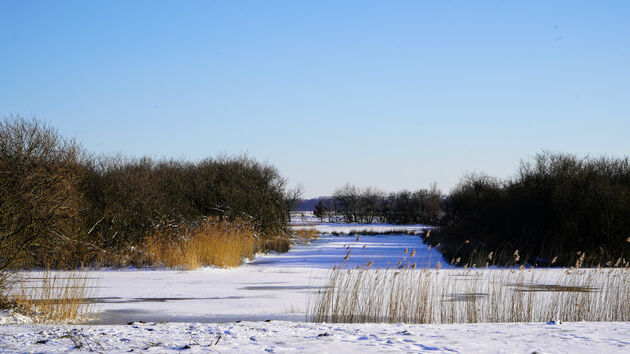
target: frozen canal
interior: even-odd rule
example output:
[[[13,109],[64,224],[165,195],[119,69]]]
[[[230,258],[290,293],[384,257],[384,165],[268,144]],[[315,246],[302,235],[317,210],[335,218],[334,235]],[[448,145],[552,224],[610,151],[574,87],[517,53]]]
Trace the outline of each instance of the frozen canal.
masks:
[[[122,324],[132,321],[163,322],[219,322],[243,320],[282,320],[303,321],[310,294],[320,288],[327,278],[328,272],[332,267],[341,263],[350,254],[345,262],[348,267],[363,266],[374,260],[372,267],[395,267],[400,263],[416,263],[418,267],[426,266],[433,267],[439,262],[446,267],[439,252],[427,249],[418,235],[359,236],[341,236],[325,235],[307,245],[297,245],[287,253],[279,254],[258,255],[255,259],[238,268],[232,269],[205,268],[192,271],[164,270],[110,270],[94,272],[88,277],[95,278],[91,296],[99,316],[90,323],[99,324]],[[415,250],[414,258],[409,256]]]

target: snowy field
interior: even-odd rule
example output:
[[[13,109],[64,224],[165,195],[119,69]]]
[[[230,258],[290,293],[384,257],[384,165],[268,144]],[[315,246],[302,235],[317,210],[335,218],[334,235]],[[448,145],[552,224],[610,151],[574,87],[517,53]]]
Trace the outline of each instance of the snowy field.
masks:
[[[346,262],[348,267],[364,266],[372,260],[374,269],[396,266],[400,261],[417,263],[419,267],[448,267],[439,253],[426,247],[418,235],[345,236],[324,235],[308,244],[296,245],[289,253],[260,255],[239,268],[231,269],[206,268],[192,271],[131,269],[90,271],[87,275],[90,279],[94,317],[87,325],[0,325],[0,352],[64,352],[77,348],[83,351],[120,352],[143,350],[157,352],[188,350],[218,352],[377,352],[390,351],[413,352],[431,351],[446,352],[630,352],[630,323],[564,323],[428,325],[390,324],[319,324],[306,322],[306,312],[316,293],[326,282],[330,269],[341,262],[351,252]],[[364,230],[375,225],[339,225],[323,224],[314,226],[324,232],[346,233],[350,230]],[[400,230],[400,226],[376,225],[381,231]],[[424,225],[412,225],[409,229],[422,230]],[[28,276],[36,278],[42,275],[37,272],[29,272]],[[410,259],[411,250],[415,250],[415,257]],[[445,269],[450,272],[462,271]]]

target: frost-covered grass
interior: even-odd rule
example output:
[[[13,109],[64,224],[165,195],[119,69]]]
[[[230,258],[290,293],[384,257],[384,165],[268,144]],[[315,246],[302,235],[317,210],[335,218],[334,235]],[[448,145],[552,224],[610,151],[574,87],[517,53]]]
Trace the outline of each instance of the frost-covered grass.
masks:
[[[401,269],[337,268],[332,271],[326,286],[319,291],[309,310],[309,319],[318,322],[326,322],[453,323],[506,322],[544,322],[552,320],[567,321],[630,321],[630,268],[589,269],[469,269],[463,270],[413,269],[407,265]]]

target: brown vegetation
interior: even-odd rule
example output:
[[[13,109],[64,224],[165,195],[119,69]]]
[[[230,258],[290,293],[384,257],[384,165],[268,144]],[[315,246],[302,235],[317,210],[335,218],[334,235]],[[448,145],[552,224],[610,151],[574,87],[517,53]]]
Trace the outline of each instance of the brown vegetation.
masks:
[[[236,267],[241,264],[242,259],[253,257],[256,250],[256,237],[255,231],[249,224],[242,222],[225,222],[213,217],[203,222],[199,227],[179,233],[157,231],[146,238],[140,247],[145,258],[144,265],[174,267],[193,269],[203,266]]]
[[[293,229],[292,232],[295,238],[299,239],[300,240],[307,241],[315,239],[319,237],[319,233],[316,229],[312,228],[301,228],[297,229]]]
[[[320,322],[458,323],[485,322],[545,322],[553,320],[562,321],[630,321],[630,268],[544,270],[538,269],[472,269],[460,270],[414,269],[413,265],[401,269],[352,269],[336,268],[331,272],[328,284],[315,296],[308,315],[313,321]]]
[[[582,158],[566,154],[540,153],[530,162],[523,162],[514,178],[507,180],[501,180],[482,175],[468,175],[444,201],[442,227],[427,240],[433,246],[441,245],[440,249],[447,259],[462,258],[463,263],[477,262],[476,257],[494,251],[496,264],[511,264],[515,261],[511,253],[515,249],[520,250],[519,263],[543,266],[572,266],[581,257],[583,265],[595,266],[617,261],[619,257],[630,259],[630,243],[625,242],[630,232],[630,160],[626,158]]]
[[[238,264],[233,255],[226,255],[225,260],[206,254],[208,249],[249,256],[254,248],[288,250],[289,245],[287,227],[288,212],[299,191],[287,191],[285,182],[274,167],[259,163],[246,157],[206,159],[197,163],[176,160],[156,161],[146,158],[137,159],[93,157],[83,152],[74,141],[61,138],[55,130],[34,119],[11,116],[0,119],[0,269],[30,267],[72,268],[82,265],[123,265],[151,259],[159,263],[183,253],[191,265],[196,258],[203,264]],[[233,228],[247,227],[257,237],[232,237],[224,239],[207,236],[207,218],[218,218],[221,222],[234,223]],[[174,243],[178,245],[170,256],[156,250]],[[147,257],[143,252],[147,246],[153,247],[152,252],[165,256],[161,259]],[[238,241],[243,241],[242,251],[234,251]]]
[[[4,270],[13,263],[26,265],[35,253],[54,247],[49,240],[63,234],[72,234],[76,225],[73,221],[77,218],[80,207],[80,198],[77,192],[78,182],[81,177],[79,170],[79,150],[74,142],[60,138],[54,130],[36,121],[28,121],[15,117],[11,117],[0,121],[0,270]]]
[[[81,271],[65,272],[53,272],[48,270],[40,274],[42,278],[33,278],[33,273],[19,281],[20,287],[15,295],[9,296],[13,306],[21,312],[31,317],[35,322],[44,323],[61,323],[74,322],[85,319],[90,310],[90,305],[86,300],[89,296],[89,292],[91,287],[86,273]]]

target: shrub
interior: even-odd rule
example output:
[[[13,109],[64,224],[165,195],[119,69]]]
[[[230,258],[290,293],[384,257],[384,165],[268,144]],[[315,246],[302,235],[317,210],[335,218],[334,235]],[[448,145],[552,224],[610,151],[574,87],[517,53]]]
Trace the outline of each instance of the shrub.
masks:
[[[630,234],[630,166],[628,159],[592,158],[580,158],[570,155],[544,153],[536,156],[532,162],[522,163],[516,177],[503,181],[480,175],[468,175],[446,199],[444,211],[444,223],[440,231],[432,234],[428,241],[433,245],[441,244],[441,249],[448,259],[462,258],[465,264],[474,254],[494,252],[496,264],[511,264],[514,250],[520,250],[520,264],[528,263],[542,265],[574,265],[580,257],[585,265],[611,265],[618,257],[627,258],[630,254],[630,243],[625,240]]]
[[[81,196],[77,189],[77,181],[81,178],[80,151],[74,141],[61,138],[55,130],[33,119],[24,119],[18,116],[11,116],[0,121],[0,271],[15,263],[28,264],[29,260],[52,253],[59,249],[54,240],[62,238],[76,238],[78,212],[81,202]]]
[[[0,120],[0,270],[10,267],[48,266],[66,268],[111,261],[116,254],[131,252],[127,258],[139,256],[130,250],[155,232],[181,225],[200,225],[207,217],[216,217],[239,226],[244,219],[260,239],[288,238],[287,224],[290,206],[296,200],[299,190],[286,191],[286,182],[273,166],[263,164],[246,157],[206,159],[196,163],[176,160],[153,160],[148,158],[94,157],[83,152],[74,141],[60,137],[55,130],[32,118],[9,116]],[[276,245],[284,250],[288,244],[275,241],[266,243],[264,247]]]

